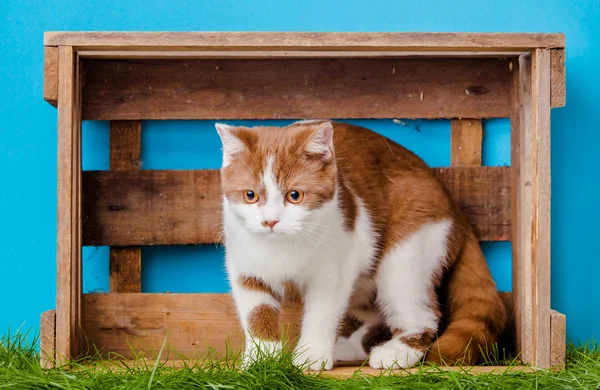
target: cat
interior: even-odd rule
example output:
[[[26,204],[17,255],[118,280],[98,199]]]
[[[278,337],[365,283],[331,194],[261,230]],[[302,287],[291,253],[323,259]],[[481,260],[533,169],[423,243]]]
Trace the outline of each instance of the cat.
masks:
[[[221,178],[226,266],[237,311],[245,336],[243,362],[247,365],[257,358],[259,350],[270,353],[282,350],[280,320],[281,302],[294,291],[301,294],[304,309],[294,362],[310,370],[331,369],[335,361],[368,360],[372,368],[408,368],[420,361],[472,364],[499,339],[506,322],[506,312],[472,228],[433,171],[416,155],[385,137],[365,128],[326,120],[305,120],[283,127],[236,127],[216,123],[223,150]]]

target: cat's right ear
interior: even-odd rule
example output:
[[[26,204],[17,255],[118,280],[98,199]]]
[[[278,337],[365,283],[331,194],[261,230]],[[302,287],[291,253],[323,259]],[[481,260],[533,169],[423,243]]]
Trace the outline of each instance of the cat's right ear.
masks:
[[[214,125],[221,139],[222,145],[223,157],[223,161],[222,166],[225,167],[229,165],[236,155],[246,150],[246,146],[242,140],[238,136],[236,127],[224,124],[218,123]]]

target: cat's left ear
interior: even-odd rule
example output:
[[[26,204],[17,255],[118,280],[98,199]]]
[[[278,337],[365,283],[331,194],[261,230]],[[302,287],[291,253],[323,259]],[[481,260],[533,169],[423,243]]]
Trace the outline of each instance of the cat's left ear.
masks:
[[[311,134],[305,143],[304,148],[305,152],[312,155],[321,155],[324,162],[330,160],[333,154],[333,127],[331,122],[327,121],[315,125]]]
[[[236,127],[224,124],[218,123],[214,125],[221,139],[223,147],[223,159],[222,166],[224,167],[228,166],[238,153],[242,152],[246,150],[246,146],[242,140],[238,136]]]

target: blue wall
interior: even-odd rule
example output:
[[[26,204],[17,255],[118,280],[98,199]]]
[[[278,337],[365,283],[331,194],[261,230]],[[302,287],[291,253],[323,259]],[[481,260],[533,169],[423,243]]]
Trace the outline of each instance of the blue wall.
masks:
[[[552,307],[567,314],[568,333],[573,339],[587,340],[600,335],[599,290],[595,284],[600,272],[600,242],[594,234],[600,211],[592,201],[596,198],[600,168],[594,149],[600,140],[594,107],[600,99],[600,85],[597,69],[600,32],[600,1],[481,1],[471,0],[441,1],[315,1],[311,0],[297,1],[168,1],[149,0],[144,3],[125,0],[97,2],[78,0],[20,1],[2,0],[0,4],[0,222],[0,325],[0,329],[37,326],[39,313],[54,307],[55,276],[56,162],[56,110],[42,100],[43,31],[63,30],[154,31],[396,31],[563,32],[567,35],[567,107],[553,110],[552,119]],[[144,291],[173,290],[175,280],[181,279],[180,291],[226,291],[218,249],[208,247],[158,248],[144,250]],[[214,134],[206,122],[170,123],[148,122],[145,126],[143,157],[146,169],[208,167],[218,163]],[[404,129],[388,120],[373,125],[380,131],[391,130],[434,165],[447,164],[447,149],[441,144],[435,149],[426,148],[420,140],[425,135],[435,135],[439,142],[447,142],[447,127],[442,123],[412,123]],[[107,169],[107,136],[104,123],[85,123],[84,160],[87,169]],[[490,165],[506,164],[508,131],[505,120],[486,122],[485,164]],[[85,275],[84,286],[87,291],[106,290],[106,248],[86,248],[84,259]],[[509,244],[494,244],[485,248],[496,279],[503,290],[508,284]],[[178,157],[172,151],[186,144],[189,149]],[[160,130],[165,125],[175,130],[171,136]],[[203,150],[203,157],[181,158]],[[181,141],[186,134],[193,135],[192,141],[185,144]],[[178,273],[174,263],[188,271]],[[195,125],[206,130],[192,132]]]

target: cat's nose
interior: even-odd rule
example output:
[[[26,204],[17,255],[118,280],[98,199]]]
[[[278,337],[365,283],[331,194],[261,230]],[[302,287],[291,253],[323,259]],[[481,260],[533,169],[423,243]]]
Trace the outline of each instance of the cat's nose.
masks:
[[[272,229],[273,229],[275,225],[280,221],[277,220],[266,220],[262,222],[262,224],[264,227],[268,227]]]

